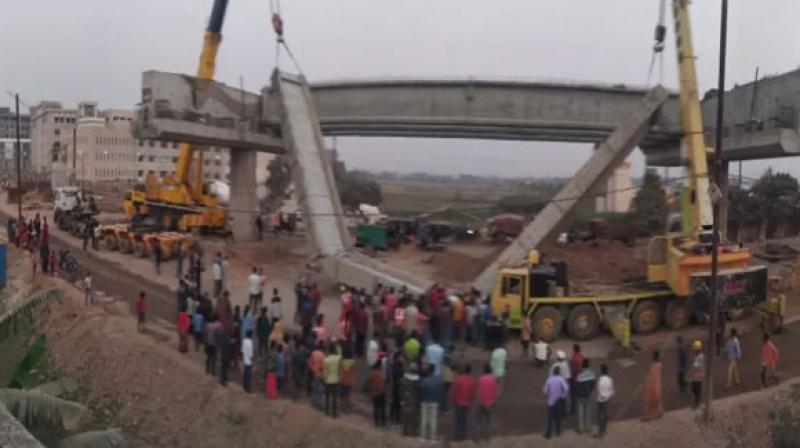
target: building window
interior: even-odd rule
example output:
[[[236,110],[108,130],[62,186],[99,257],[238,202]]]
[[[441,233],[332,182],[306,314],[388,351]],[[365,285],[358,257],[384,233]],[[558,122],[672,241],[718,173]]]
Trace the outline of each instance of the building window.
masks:
[[[214,165],[218,167],[222,165],[221,164],[220,160],[215,160],[214,163]]]
[[[155,156],[151,156],[153,155],[149,156],[148,157],[148,161],[150,162],[154,162],[155,160]]]
[[[204,165],[207,166],[209,166],[210,162],[210,160],[206,159],[204,161]]]
[[[159,175],[162,177],[165,177],[167,173],[166,171],[160,171]]]
[[[172,163],[177,163],[178,161],[178,157],[172,157]]]
[[[138,157],[138,162],[143,162],[145,158],[145,156],[141,154]]]
[[[167,148],[167,142],[165,141],[161,141],[160,144],[161,148]]]
[[[180,144],[177,142],[173,142],[173,148],[178,149]]]
[[[59,129],[55,129],[54,131],[54,135],[58,136],[59,134],[60,136],[60,131]]]

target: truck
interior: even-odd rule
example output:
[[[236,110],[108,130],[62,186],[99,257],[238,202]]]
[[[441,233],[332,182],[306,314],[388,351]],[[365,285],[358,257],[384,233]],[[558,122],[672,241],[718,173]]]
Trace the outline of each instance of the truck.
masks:
[[[59,229],[70,233],[76,237],[82,237],[87,231],[92,232],[98,223],[95,217],[99,212],[93,197],[75,186],[66,186],[56,188],[54,194],[53,215],[54,222]]]
[[[680,115],[685,134],[687,183],[683,196],[681,218],[677,226],[670,223],[664,234],[651,239],[647,248],[646,280],[635,284],[598,288],[582,295],[570,295],[566,266],[541,263],[540,253],[535,250],[529,253],[524,267],[508,267],[500,270],[495,279],[490,301],[494,313],[507,315],[510,328],[520,327],[523,316],[531,319],[533,331],[537,337],[546,340],[558,338],[565,326],[570,337],[577,340],[592,339],[604,324],[624,343],[629,340],[631,330],[640,334],[648,334],[659,328],[663,320],[669,328],[678,330],[687,326],[694,315],[708,313],[710,301],[710,285],[713,255],[714,232],[707,158],[701,109],[698,92],[694,53],[687,0],[673,0],[673,7],[680,85]],[[734,245],[719,244],[717,254],[719,302],[722,310],[736,317],[744,309],[758,307],[773,315],[782,313],[785,308],[785,298],[767,299],[767,271],[765,266],[752,266],[750,250]]]
[[[526,224],[524,216],[515,214],[502,214],[491,217],[487,222],[487,234],[492,243],[505,243],[518,236],[522,231]]]

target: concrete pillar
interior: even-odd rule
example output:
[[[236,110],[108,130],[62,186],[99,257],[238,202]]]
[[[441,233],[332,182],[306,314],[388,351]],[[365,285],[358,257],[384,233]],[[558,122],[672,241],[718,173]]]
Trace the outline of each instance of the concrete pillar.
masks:
[[[722,161],[720,165],[720,185],[719,185],[721,196],[721,200],[719,206],[719,223],[720,241],[727,241],[727,235],[729,204],[729,161]]]
[[[233,232],[236,241],[254,241],[256,237],[255,219],[258,205],[256,195],[256,151],[232,148],[230,152],[230,196],[229,205],[230,227]]]

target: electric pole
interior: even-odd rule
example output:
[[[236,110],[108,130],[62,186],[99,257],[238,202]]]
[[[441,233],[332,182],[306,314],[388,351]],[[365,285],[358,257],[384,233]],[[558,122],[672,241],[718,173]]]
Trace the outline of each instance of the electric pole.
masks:
[[[706,423],[710,422],[711,416],[711,405],[713,397],[713,368],[716,344],[717,328],[719,324],[718,283],[718,262],[720,214],[720,201],[727,201],[727,197],[718,197],[713,204],[713,225],[712,248],[711,280],[711,293],[709,307],[710,319],[708,343],[706,350],[705,393],[705,404],[703,418]],[[714,156],[714,188],[718,188],[721,183],[722,151],[722,139],[724,108],[727,26],[728,0],[722,0],[719,59],[718,92]]]
[[[20,131],[19,95],[15,93],[15,103],[16,125],[16,161],[17,183],[18,221],[20,224],[22,221],[22,190],[21,167],[22,149]]]

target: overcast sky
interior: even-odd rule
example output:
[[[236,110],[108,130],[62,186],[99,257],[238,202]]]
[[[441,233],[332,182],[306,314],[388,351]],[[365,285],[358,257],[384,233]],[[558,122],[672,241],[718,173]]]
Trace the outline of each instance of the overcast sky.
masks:
[[[376,77],[497,77],[523,79],[562,79],[644,85],[651,54],[653,28],[657,20],[659,0],[492,0],[285,0],[281,3],[287,39],[310,80]],[[3,0],[0,27],[3,56],[0,65],[0,89],[18,91],[29,105],[44,99],[59,100],[70,106],[83,99],[98,101],[102,107],[132,107],[139,97],[141,71],[150,69],[194,73],[212,0]],[[424,171],[455,174],[466,173],[518,176],[561,176],[571,174],[590,153],[586,146],[549,143],[411,139],[339,138],[338,148],[349,165],[375,170]],[[729,30],[728,75],[729,85],[751,81],[757,65],[762,75],[784,72],[798,67],[800,60],[800,3],[796,0],[731,1]],[[231,0],[223,31],[224,39],[218,60],[217,79],[236,86],[242,76],[247,89],[256,90],[267,83],[275,61],[275,45],[269,18],[269,0]],[[694,0],[692,11],[701,92],[716,85],[720,0]],[[667,10],[668,38],[663,63],[664,83],[673,89],[677,85],[671,13]],[[745,163],[745,175],[759,175],[770,164],[800,176],[797,160],[777,160]],[[633,156],[635,172],[642,172],[642,156]],[[292,69],[284,54],[280,66]],[[0,105],[11,103],[4,95]]]

